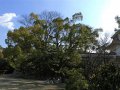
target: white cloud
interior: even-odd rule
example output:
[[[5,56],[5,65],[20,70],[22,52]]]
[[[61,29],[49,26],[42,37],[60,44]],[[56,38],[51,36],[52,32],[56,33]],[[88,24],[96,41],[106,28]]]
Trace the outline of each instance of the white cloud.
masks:
[[[118,27],[118,26],[115,20],[115,16],[118,16],[116,15],[120,16],[120,8],[119,3],[120,5],[120,0],[108,0],[108,2],[103,11],[101,17],[101,23],[100,21],[101,25],[100,26],[104,29],[104,33],[109,33],[111,36],[114,32],[114,29]]]
[[[12,19],[16,17],[16,14],[14,13],[6,13],[1,16],[0,17],[0,26],[6,27],[11,30],[12,29],[14,29],[14,22],[13,24]]]

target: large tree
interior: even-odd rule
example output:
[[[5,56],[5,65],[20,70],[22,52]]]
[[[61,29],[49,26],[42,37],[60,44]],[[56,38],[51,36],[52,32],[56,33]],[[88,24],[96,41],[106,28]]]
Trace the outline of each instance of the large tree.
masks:
[[[53,74],[65,75],[67,70],[71,69],[72,68],[78,68],[81,60],[80,59],[80,53],[87,52],[91,45],[95,44],[97,40],[96,37],[98,37],[98,30],[94,30],[90,27],[86,25],[79,23],[75,22],[81,20],[82,20],[83,17],[81,13],[75,13],[72,17],[72,19],[68,18],[68,17],[64,19],[62,18],[55,12],[54,13],[48,12],[48,14],[45,13],[45,14],[47,18],[41,17],[41,19],[39,15],[32,13],[28,16],[28,21],[25,17],[25,21],[24,23],[22,22],[24,25],[17,29],[12,30],[14,31],[9,31],[7,35],[6,43],[8,46],[5,51],[6,56],[10,62],[12,66],[18,70],[20,70],[24,73],[31,73],[35,75],[40,75],[44,76],[51,75],[53,76]],[[49,17],[50,18],[50,22],[48,22]]]

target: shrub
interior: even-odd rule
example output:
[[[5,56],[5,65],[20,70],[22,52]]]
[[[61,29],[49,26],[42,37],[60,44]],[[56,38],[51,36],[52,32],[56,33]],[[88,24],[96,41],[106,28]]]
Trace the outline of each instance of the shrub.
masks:
[[[73,70],[69,70],[68,73],[68,80],[66,82],[66,90],[87,90],[88,88],[88,83],[84,76],[80,73],[80,70],[76,69],[71,69]]]

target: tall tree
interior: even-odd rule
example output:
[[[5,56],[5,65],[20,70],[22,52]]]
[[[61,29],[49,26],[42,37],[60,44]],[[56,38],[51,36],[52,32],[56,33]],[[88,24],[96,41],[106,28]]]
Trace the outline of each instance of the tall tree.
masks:
[[[62,19],[64,18],[58,17],[59,15],[55,13],[51,16],[52,14],[48,13],[48,16],[52,17],[52,19],[50,18],[50,22],[47,21],[46,18],[44,19],[39,18],[40,16],[36,14],[32,13],[31,13],[28,18],[31,20],[29,25],[25,26],[24,25],[17,29],[14,29],[14,31],[9,31],[7,35],[6,43],[8,46],[6,49],[7,56],[9,61],[11,61],[13,65],[16,69],[19,69],[27,73],[31,73],[35,75],[39,75],[40,74],[44,76],[47,75],[56,74],[65,75],[67,70],[74,67],[74,68],[78,68],[81,60],[80,59],[80,52],[87,52],[89,46],[96,42],[96,37],[98,37],[98,30],[94,30],[90,27],[86,25],[79,23],[75,22],[78,20],[82,20],[82,15],[83,14],[79,13],[74,14],[72,19],[68,18]],[[48,71],[52,74],[50,74],[46,71]]]

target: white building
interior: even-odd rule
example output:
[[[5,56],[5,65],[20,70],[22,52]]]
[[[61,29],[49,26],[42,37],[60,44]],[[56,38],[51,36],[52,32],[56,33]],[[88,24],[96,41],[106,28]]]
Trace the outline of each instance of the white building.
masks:
[[[115,33],[111,38],[113,39],[111,44],[109,45],[107,49],[109,49],[111,53],[114,53],[118,56],[120,56],[120,30],[116,31]]]

